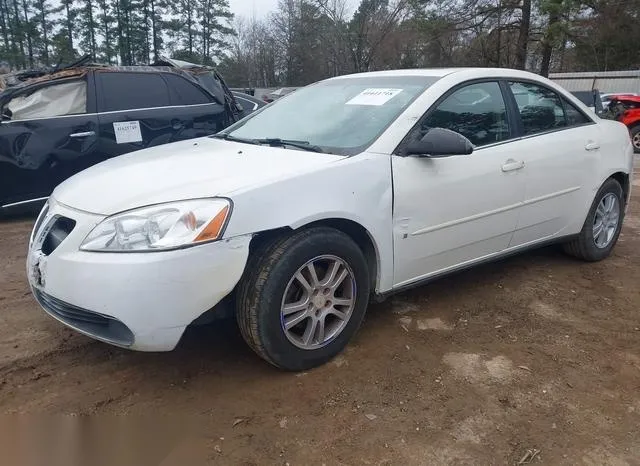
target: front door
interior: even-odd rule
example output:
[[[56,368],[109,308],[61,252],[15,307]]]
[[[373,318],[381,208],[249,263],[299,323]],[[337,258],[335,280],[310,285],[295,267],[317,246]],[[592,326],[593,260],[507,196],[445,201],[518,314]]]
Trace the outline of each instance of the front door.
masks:
[[[29,88],[13,97],[3,105],[3,120],[0,124],[0,207],[36,201],[47,197],[59,183],[92,164],[98,140],[97,116],[87,106],[87,83],[85,79],[49,83],[37,88]]]
[[[518,221],[519,210],[524,194],[524,181],[521,162],[513,152],[511,145],[515,133],[504,99],[506,88],[497,82],[476,82],[453,89],[447,96],[428,111],[407,139],[418,137],[430,128],[441,127],[456,131],[470,139],[476,149],[471,155],[437,158],[402,156],[402,145],[392,159],[394,194],[394,251],[395,257],[394,286],[399,287],[465,265],[507,249]]]

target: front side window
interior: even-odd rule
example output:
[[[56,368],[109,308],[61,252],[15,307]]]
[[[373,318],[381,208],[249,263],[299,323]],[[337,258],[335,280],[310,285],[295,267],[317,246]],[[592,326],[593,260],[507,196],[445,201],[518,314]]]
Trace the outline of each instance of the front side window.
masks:
[[[510,82],[510,87],[516,101],[521,117],[525,136],[548,131],[568,126],[562,103],[559,96],[556,93],[545,87],[530,83],[520,82]]]
[[[101,111],[115,111],[151,108],[170,106],[169,90],[166,83],[160,74],[154,73],[109,72],[105,71],[97,74],[101,84],[102,94],[102,106]]]
[[[297,90],[229,128],[225,133],[232,137],[246,139],[276,139],[300,141],[319,147],[325,151],[341,155],[352,155],[362,152],[372,144],[395,119],[428,87],[437,81],[438,77],[413,76],[391,77],[377,77],[344,78],[327,81]]]
[[[499,84],[495,82],[483,82],[471,84],[455,91],[450,95],[433,110],[428,115],[422,123],[422,132],[426,132],[430,128],[445,128],[461,134],[470,140],[477,147],[495,143],[509,139],[510,135],[506,107]]]
[[[40,118],[48,118],[68,115],[83,114],[87,112],[86,81],[82,80],[44,86],[17,96],[10,100],[3,110],[3,120],[26,120]]]

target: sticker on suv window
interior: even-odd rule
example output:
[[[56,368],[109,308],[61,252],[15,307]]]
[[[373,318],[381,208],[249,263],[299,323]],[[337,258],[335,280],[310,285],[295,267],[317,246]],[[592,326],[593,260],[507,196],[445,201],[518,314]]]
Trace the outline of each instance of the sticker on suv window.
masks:
[[[378,88],[370,88],[365,90],[346,103],[346,105],[380,106],[383,105],[402,92],[402,89]]]
[[[142,140],[140,125],[139,121],[130,121],[128,122],[114,122],[113,124],[116,141],[117,144],[131,143],[136,142],[141,142]]]

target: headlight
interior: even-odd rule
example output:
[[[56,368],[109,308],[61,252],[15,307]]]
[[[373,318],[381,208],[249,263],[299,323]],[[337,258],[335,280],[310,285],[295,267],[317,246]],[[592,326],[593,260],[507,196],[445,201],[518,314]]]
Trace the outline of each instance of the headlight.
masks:
[[[120,213],[106,219],[96,226],[85,239],[80,248],[85,251],[110,252],[160,251],[180,248],[216,240],[221,237],[231,211],[231,204],[229,200],[216,198],[184,201],[161,204]]]

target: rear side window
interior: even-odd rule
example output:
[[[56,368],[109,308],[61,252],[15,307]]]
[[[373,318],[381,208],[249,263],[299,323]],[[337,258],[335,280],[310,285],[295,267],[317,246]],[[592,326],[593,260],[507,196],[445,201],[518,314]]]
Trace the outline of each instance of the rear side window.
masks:
[[[510,133],[505,104],[499,84],[495,82],[483,82],[469,85],[455,91],[434,109],[422,123],[422,133],[431,128],[440,127],[460,133],[470,140],[476,147],[495,143],[509,139]]]
[[[169,90],[163,78],[158,73],[134,73],[112,72],[102,72],[97,74],[101,83],[102,95],[102,106],[101,111],[114,111],[151,108],[170,106]]]
[[[164,77],[168,84],[171,96],[172,105],[194,105],[211,103],[213,99],[198,87],[181,76],[165,74]]]
[[[547,88],[535,84],[522,82],[510,82],[510,87],[517,103],[523,125],[524,135],[531,135],[568,126],[563,106],[559,96],[554,92]]]
[[[566,100],[562,99],[564,106],[568,126],[576,126],[592,122],[587,117],[572,104]]]

